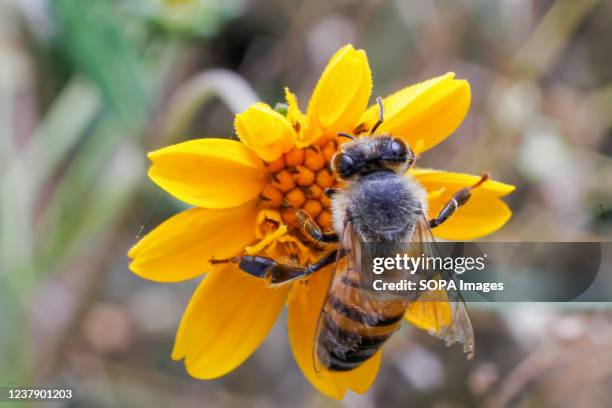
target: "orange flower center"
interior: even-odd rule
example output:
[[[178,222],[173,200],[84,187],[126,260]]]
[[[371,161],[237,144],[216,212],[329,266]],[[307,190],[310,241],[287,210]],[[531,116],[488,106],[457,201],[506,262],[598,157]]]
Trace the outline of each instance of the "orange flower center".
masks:
[[[298,209],[305,211],[314,219],[323,231],[330,231],[332,227],[331,201],[324,193],[325,188],[338,187],[335,173],[331,170],[330,162],[338,147],[337,137],[322,137],[313,144],[305,148],[294,148],[273,162],[266,163],[267,169],[271,176],[270,181],[263,189],[260,197],[265,207],[274,209],[280,212],[283,222],[293,229],[299,229],[295,214]]]

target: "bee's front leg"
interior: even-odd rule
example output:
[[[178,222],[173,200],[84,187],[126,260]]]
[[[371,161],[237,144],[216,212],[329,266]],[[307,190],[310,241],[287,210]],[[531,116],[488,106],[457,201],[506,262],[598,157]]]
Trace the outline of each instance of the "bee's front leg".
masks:
[[[471,196],[471,193],[473,189],[478,187],[484,183],[490,177],[486,173],[482,175],[480,180],[472,186],[464,188],[456,192],[453,196],[443,207],[436,218],[429,220],[429,224],[430,228],[435,228],[450,218],[459,207],[467,203]]]
[[[308,213],[302,210],[296,210],[296,218],[298,222],[301,226],[303,231],[313,240],[322,243],[335,243],[339,241],[338,234],[334,232],[328,233],[324,233],[317,224]]]
[[[210,259],[211,264],[228,263],[228,262],[238,264],[239,268],[253,276],[265,279],[270,286],[284,284],[310,275],[335,262],[337,258],[338,249],[334,249],[322,257],[320,260],[305,267],[299,267],[285,264],[281,264],[271,258],[260,256],[240,256],[222,260]]]

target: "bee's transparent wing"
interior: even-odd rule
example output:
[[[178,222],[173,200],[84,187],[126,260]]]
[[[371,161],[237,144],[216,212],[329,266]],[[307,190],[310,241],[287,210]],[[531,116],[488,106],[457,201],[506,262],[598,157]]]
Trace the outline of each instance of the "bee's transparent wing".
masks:
[[[328,292],[324,300],[317,324],[314,340],[313,354],[313,358],[315,370],[318,376],[322,377],[327,370],[330,361],[322,361],[320,357],[325,355],[325,351],[321,349],[324,340],[338,334],[339,329],[336,325],[330,324],[331,320],[329,302],[330,298],[338,295],[340,291],[347,290],[353,284],[357,285],[359,281],[355,280],[358,273],[359,264],[355,260],[356,254],[360,249],[359,241],[352,227],[350,222],[346,221],[343,229],[333,274],[330,280]],[[342,346],[333,343],[329,344],[325,341],[326,347],[338,348]]]
[[[469,359],[473,358],[475,347],[475,342],[473,329],[463,297],[459,291],[451,288],[447,290],[431,290],[421,293],[418,299],[409,305],[406,312],[406,319],[413,324],[444,340],[449,345],[455,343],[463,343],[463,349]],[[427,220],[424,215],[417,225],[413,238],[412,246],[427,257],[441,257],[442,255],[429,226]],[[442,268],[441,270],[423,270],[417,272],[422,280],[453,280],[452,274]]]
[[[337,371],[346,371],[354,369],[376,354],[382,344],[400,327],[408,302],[388,299],[377,295],[368,281],[372,271],[363,272],[362,260],[371,256],[367,245],[363,244],[351,224],[347,222],[343,231],[336,267],[319,319],[316,332],[313,357],[317,373],[321,376],[330,369]]]

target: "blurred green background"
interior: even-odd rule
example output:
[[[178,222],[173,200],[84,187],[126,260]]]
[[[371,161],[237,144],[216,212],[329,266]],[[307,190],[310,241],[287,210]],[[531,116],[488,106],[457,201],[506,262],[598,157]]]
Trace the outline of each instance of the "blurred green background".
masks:
[[[421,158],[420,165],[473,173],[490,172],[495,178],[519,186],[507,200],[515,215],[506,227],[487,239],[499,241],[611,241],[612,225],[612,2],[592,0],[327,1],[319,0],[0,0],[0,385],[52,384],[76,387],[78,397],[71,406],[100,407],[175,406],[405,406],[608,406],[612,396],[612,317],[605,304],[560,312],[541,303],[472,309],[478,345],[477,361],[467,362],[459,352],[416,330],[404,330],[388,344],[379,378],[366,396],[350,395],[340,404],[321,397],[301,375],[289,351],[284,315],[262,347],[241,368],[218,380],[201,382],[186,375],[182,364],[169,359],[175,330],[198,279],[180,284],[154,284],[129,273],[126,252],[142,235],[184,207],[146,179],[146,152],[180,140],[206,136],[231,137],[233,116],[258,98],[272,104],[283,99],[283,86],[290,86],[305,107],[309,94],[332,52],[348,42],[367,51],[374,76],[374,95],[384,95],[405,85],[450,71],[471,81],[473,100],[468,118],[454,136]]]

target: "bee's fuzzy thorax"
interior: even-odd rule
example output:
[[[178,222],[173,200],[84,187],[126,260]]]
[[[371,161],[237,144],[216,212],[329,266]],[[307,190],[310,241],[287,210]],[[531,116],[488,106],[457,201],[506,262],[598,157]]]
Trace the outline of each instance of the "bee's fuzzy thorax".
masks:
[[[347,183],[344,189],[334,195],[332,202],[333,228],[341,235],[345,226],[347,211],[354,217],[351,221],[356,232],[361,234],[363,240],[380,240],[376,236],[376,230],[382,228],[387,224],[395,226],[404,226],[397,232],[403,240],[408,240],[420,216],[427,213],[427,205],[426,192],[420,184],[411,176],[407,173],[401,175],[389,172],[381,172],[358,178],[351,183]],[[391,192],[393,196],[383,196]]]

